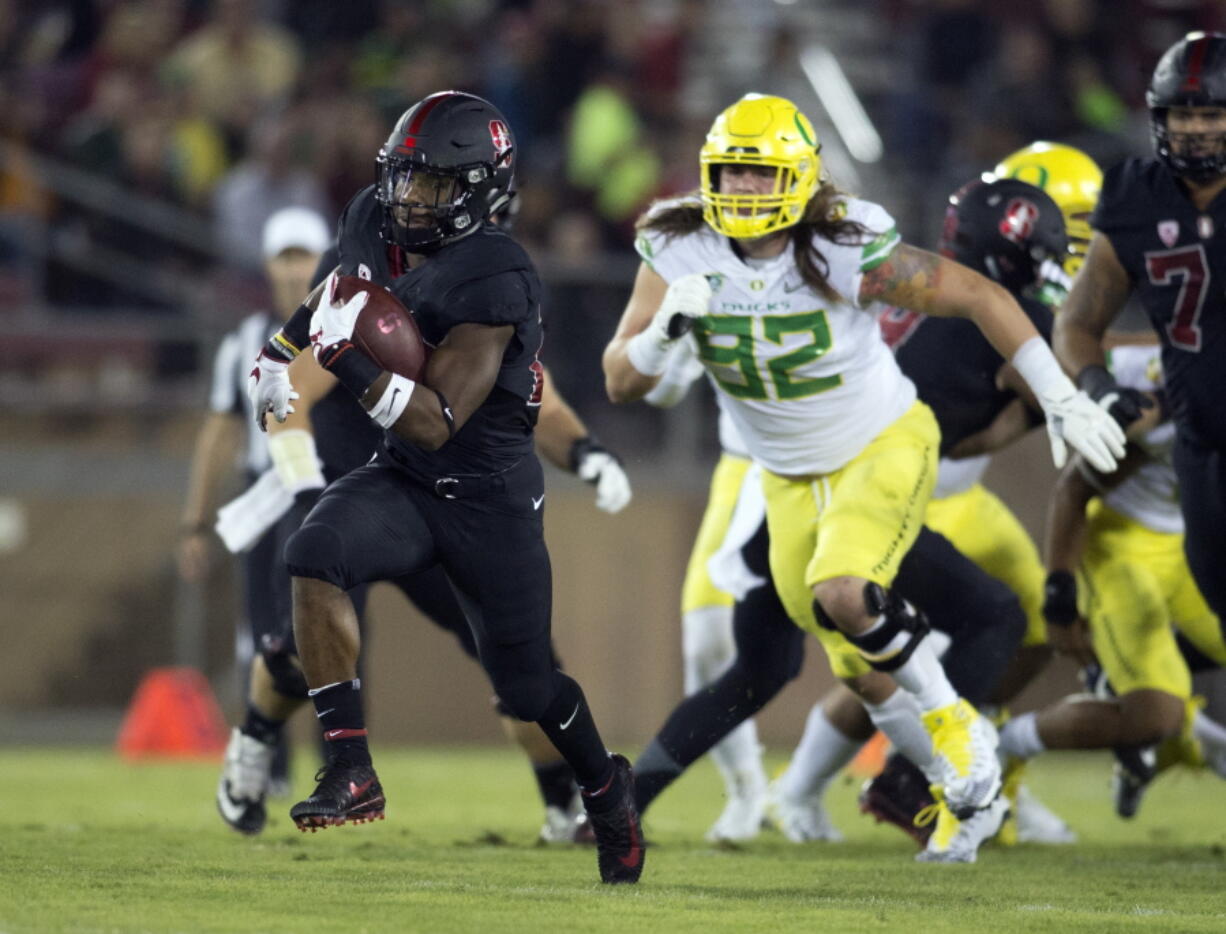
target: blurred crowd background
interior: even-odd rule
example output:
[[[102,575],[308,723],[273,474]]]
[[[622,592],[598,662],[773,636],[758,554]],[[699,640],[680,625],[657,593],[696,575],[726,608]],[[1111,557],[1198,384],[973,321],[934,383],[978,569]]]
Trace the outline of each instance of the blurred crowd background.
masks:
[[[714,114],[749,90],[792,97],[819,127],[828,171],[841,186],[886,205],[912,243],[933,244],[947,194],[1016,148],[1040,138],[1080,145],[1105,165],[1149,147],[1143,91],[1160,51],[1191,28],[1226,27],[1226,4],[1195,0],[766,0],[0,0],[0,488],[0,549],[12,555],[38,536],[36,500],[74,495],[178,497],[216,341],[244,315],[267,301],[259,268],[263,220],[280,207],[305,204],[334,219],[351,195],[373,180],[374,157],[397,115],[425,94],[454,87],[486,96],[506,114],[519,140],[517,232],[540,266],[547,286],[545,360],[576,409],[630,463],[635,483],[702,495],[715,445],[709,399],[664,414],[638,406],[615,409],[605,401],[598,357],[620,314],[637,263],[631,246],[634,217],[653,199],[697,186],[697,149]],[[882,157],[868,162],[841,138],[812,84],[812,51],[831,52],[862,103],[882,143]],[[4,580],[24,621],[47,606],[30,595],[48,583],[25,574],[17,591],[12,560]],[[129,512],[120,511],[93,527],[97,552],[140,532]]]

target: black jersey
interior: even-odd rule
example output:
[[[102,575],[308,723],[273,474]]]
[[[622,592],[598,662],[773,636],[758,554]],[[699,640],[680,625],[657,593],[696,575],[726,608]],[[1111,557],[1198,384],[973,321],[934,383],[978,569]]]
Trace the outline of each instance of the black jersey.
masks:
[[[507,346],[492,392],[450,441],[435,452],[428,452],[388,432],[385,442],[395,450],[397,463],[426,477],[465,474],[486,474],[501,471],[532,451],[532,433],[539,407],[543,372],[537,357],[543,337],[539,280],[529,256],[505,231],[485,223],[473,233],[435,251],[418,267],[409,269],[400,250],[385,243],[379,233],[381,216],[372,185],[355,195],[341,216],[338,239],[339,263],[342,274],[357,275],[388,287],[412,313],[426,343],[436,347],[457,324],[513,325],[515,331]]]
[[[878,317],[881,328],[903,371],[916,385],[919,398],[933,409],[941,431],[940,452],[942,456],[962,440],[986,428],[1016,396],[1012,391],[998,389],[995,376],[1005,362],[972,321],[959,318],[930,317],[906,309],[888,308]],[[1047,306],[1029,297],[1014,296],[1045,340],[1051,341],[1053,314]]]
[[[1167,396],[1178,430],[1192,441],[1215,448],[1226,448],[1226,277],[1226,195],[1220,195],[1200,213],[1175,177],[1158,160],[1131,159],[1108,170],[1091,226],[1108,237],[1162,342],[1162,358]]]

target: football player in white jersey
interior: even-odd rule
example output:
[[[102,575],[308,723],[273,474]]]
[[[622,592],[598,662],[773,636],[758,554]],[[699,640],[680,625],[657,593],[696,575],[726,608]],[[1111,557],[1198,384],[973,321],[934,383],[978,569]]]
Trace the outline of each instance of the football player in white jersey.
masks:
[[[771,540],[771,569],[789,616],[820,639],[838,676],[872,704],[888,700],[900,686],[913,703],[932,739],[934,783],[952,811],[965,815],[1000,804],[995,730],[950,687],[914,609],[888,592],[900,561],[918,534],[935,477],[939,433],[934,418],[895,363],[867,306],[880,301],[930,314],[969,317],[1028,383],[1045,410],[1055,458],[1062,466],[1069,443],[1108,473],[1123,453],[1123,433],[1107,413],[1074,387],[1024,313],[1004,289],[965,267],[901,242],[889,213],[874,204],[844,195],[822,179],[819,148],[812,126],[790,101],[752,93],[719,114],[700,153],[701,195],[656,205],[640,223],[642,263],[623,318],[604,355],[607,391],[616,403],[640,399],[655,387],[676,338],[692,329],[704,365],[751,456],[762,468]]]
[[[1160,419],[1161,405],[1145,410],[1129,452],[1119,471],[1106,479],[1077,459],[1064,471],[1054,493],[1048,519],[1046,549],[1049,572],[1044,609],[1051,644],[1083,664],[1098,661],[1114,695],[1092,699],[1080,694],[1010,720],[1002,729],[1001,747],[1013,756],[1029,757],[1050,748],[1140,750],[1161,743],[1149,762],[1144,754],[1119,756],[1131,768],[1116,770],[1116,808],[1122,817],[1134,815],[1144,786],[1161,768],[1181,762],[1196,764],[1206,761],[1226,777],[1226,730],[1201,714],[1192,695],[1191,673],[1177,642],[1176,630],[1209,662],[1226,666],[1226,646],[1217,620],[1196,586],[1183,551],[1184,526],[1172,456],[1176,425]],[[1160,349],[1155,345],[1117,346],[1110,354],[1111,371],[1118,385],[1151,393],[1161,388]]]

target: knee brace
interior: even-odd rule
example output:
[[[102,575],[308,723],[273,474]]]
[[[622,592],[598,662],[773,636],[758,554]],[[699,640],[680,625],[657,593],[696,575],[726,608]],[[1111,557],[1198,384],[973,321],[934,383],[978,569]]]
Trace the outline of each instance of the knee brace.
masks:
[[[345,590],[349,589],[350,583],[344,579],[342,572],[342,550],[340,537],[328,526],[318,522],[308,522],[289,537],[284,550],[284,561],[291,576],[323,580]]]
[[[308,696],[308,685],[301,667],[295,663],[295,656],[282,639],[266,635],[261,642],[260,654],[271,677],[274,688],[278,693],[288,697],[306,700]]]
[[[858,636],[848,637],[868,664],[878,671],[892,672],[906,663],[919,644],[929,632],[929,624],[924,614],[899,596],[872,582],[868,582],[864,589],[865,608],[869,614],[878,617],[879,621],[871,630]]]

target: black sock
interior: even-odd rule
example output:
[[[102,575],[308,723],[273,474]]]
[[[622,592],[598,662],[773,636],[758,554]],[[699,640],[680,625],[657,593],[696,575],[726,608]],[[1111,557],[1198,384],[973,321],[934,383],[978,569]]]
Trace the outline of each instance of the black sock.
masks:
[[[266,745],[276,745],[282,736],[285,720],[273,720],[265,715],[249,702],[247,706],[246,716],[240,731]]]
[[[323,735],[330,752],[329,758],[333,761],[342,760],[353,765],[371,765],[371,759],[367,743],[361,695],[361,683],[359,678],[310,691],[316,710],[316,715],[323,729]]]
[[[568,809],[577,789],[574,771],[563,759],[556,762],[545,764],[533,764],[533,770],[541,796],[546,806],[552,806],[564,810]]]
[[[552,702],[538,724],[574,771],[575,779],[582,789],[589,792],[600,788],[608,782],[612,769],[612,765],[580,686],[571,678],[561,672],[554,672],[559,686]]]

